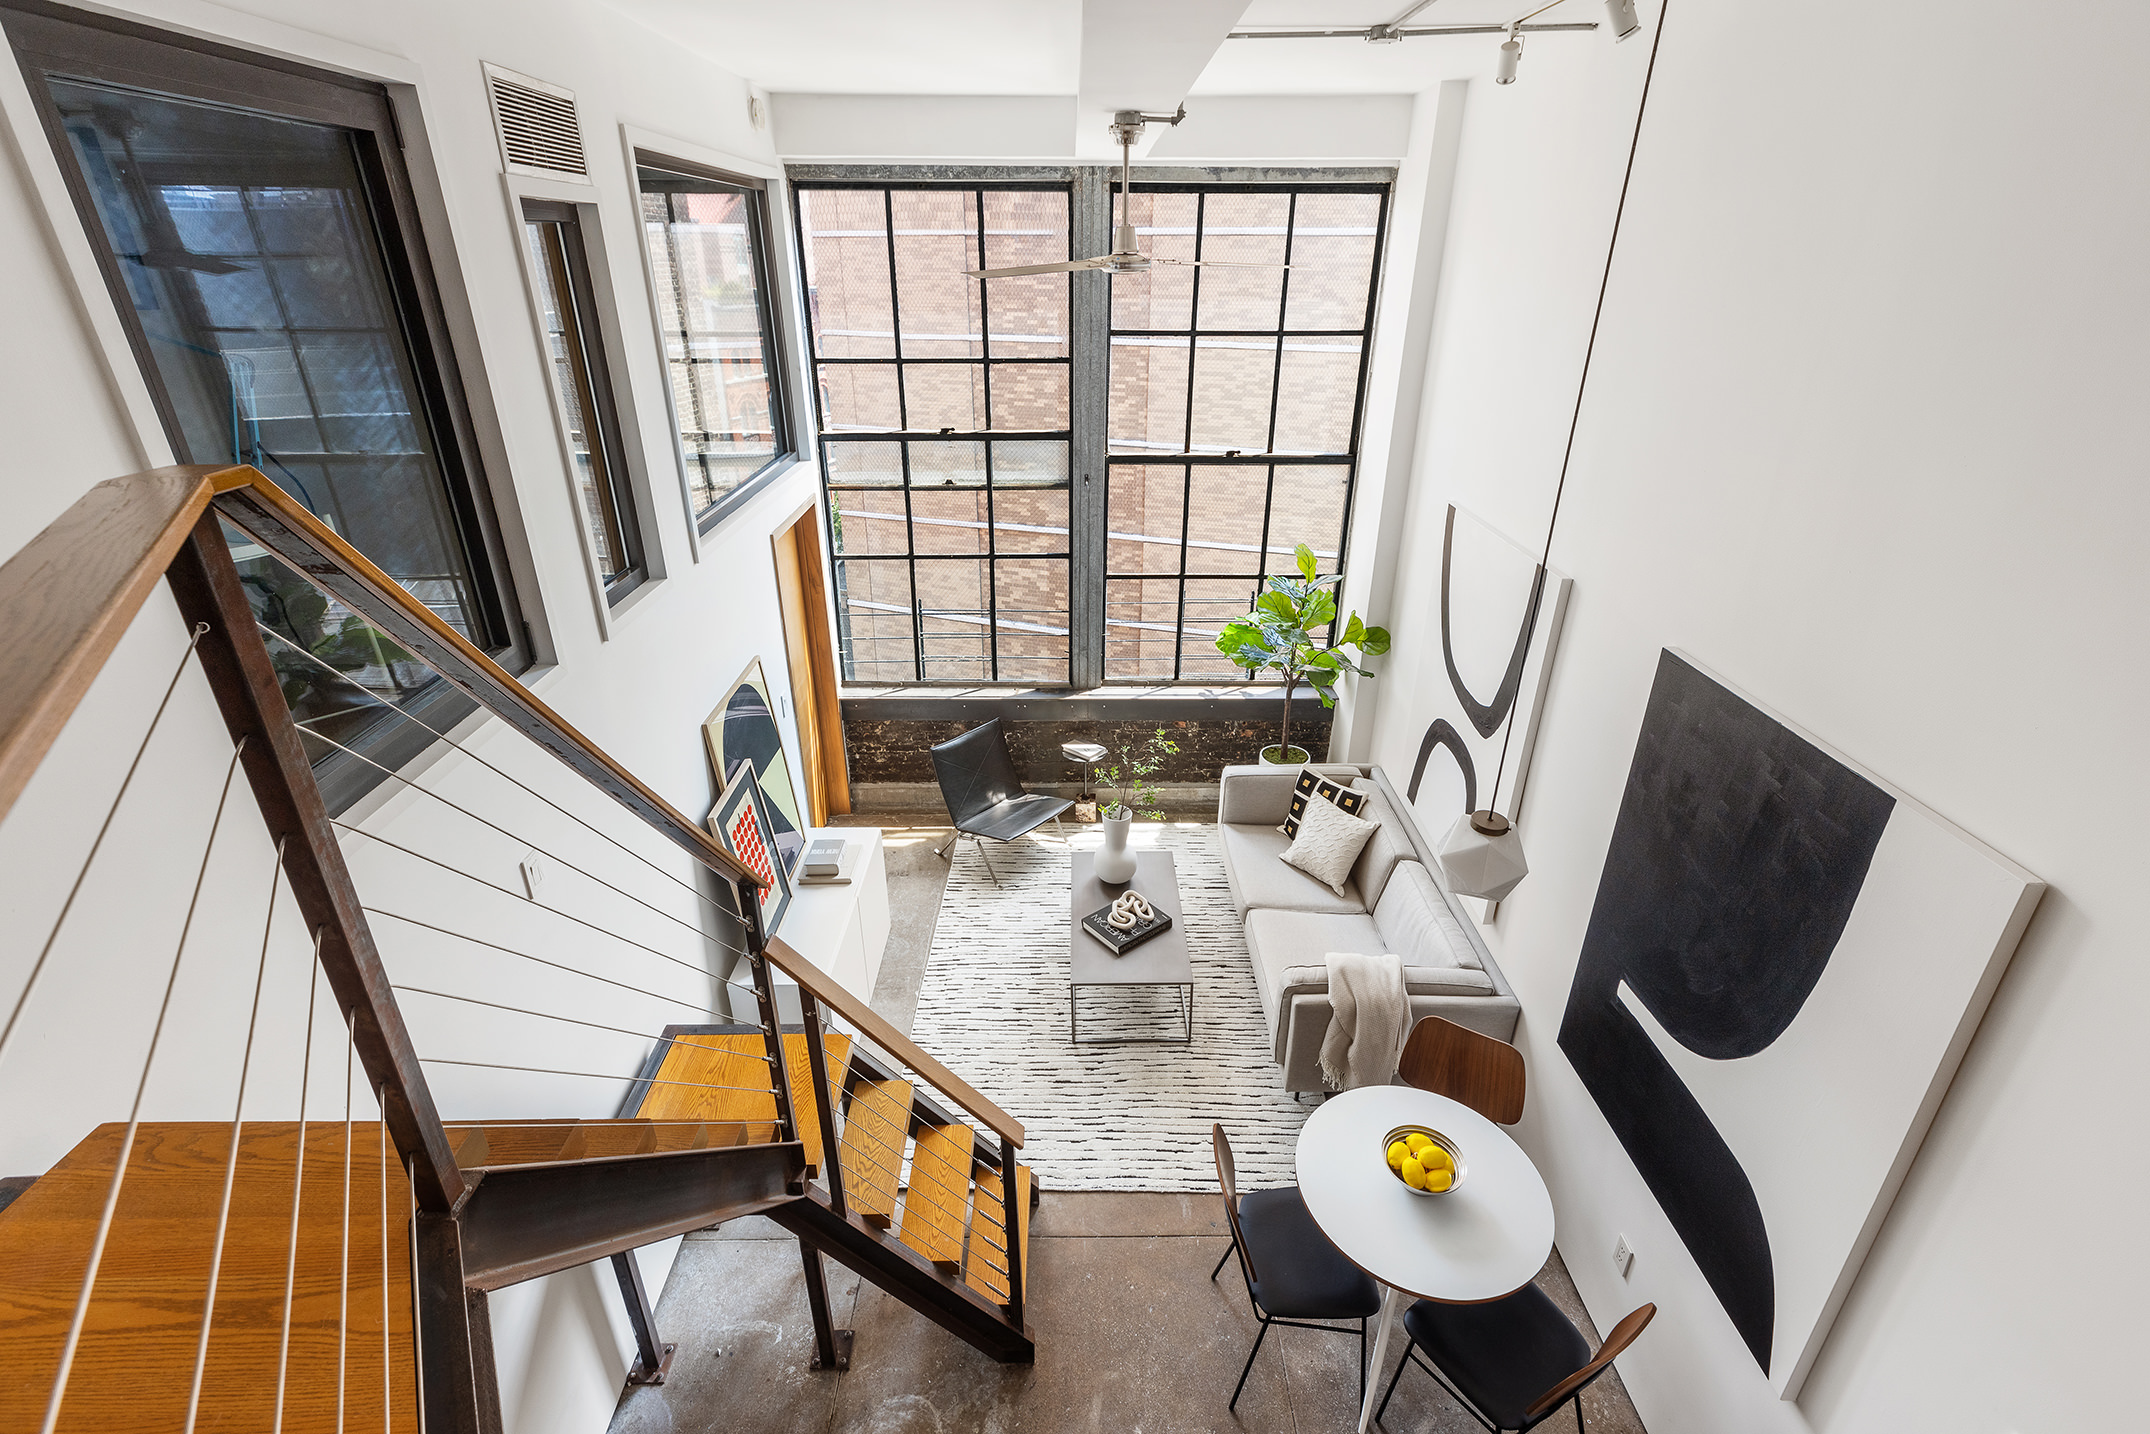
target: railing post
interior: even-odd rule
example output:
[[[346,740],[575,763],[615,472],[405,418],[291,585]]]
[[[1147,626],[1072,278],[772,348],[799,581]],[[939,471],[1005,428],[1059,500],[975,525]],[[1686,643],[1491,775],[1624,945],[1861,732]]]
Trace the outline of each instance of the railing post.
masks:
[[[764,954],[766,938],[760,922],[759,888],[743,877],[734,882],[734,896],[753,971],[755,992],[771,1068],[771,1089],[774,1100],[780,1140],[793,1141],[801,1139],[790,1088],[788,1065],[783,1048],[772,967]]]
[[[828,1071],[820,1006],[812,993],[802,986],[800,990],[801,1009],[823,1153],[822,1171],[830,1194],[832,1210],[840,1217],[847,1214],[843,1184],[835,1112],[842,1093],[832,1088]]]
[[[664,1383],[676,1346],[662,1342],[656,1330],[654,1311],[643,1282],[633,1250],[613,1254],[611,1259],[637,1343],[638,1357],[626,1380],[631,1385],[655,1385]]]
[[[1010,1322],[1019,1332],[1024,1327],[1023,1306],[1024,1301],[1021,1228],[1019,1210],[1021,1199],[1017,1175],[1018,1162],[1015,1146],[1004,1135],[1000,1140],[1000,1161],[1004,1214],[1003,1236],[1005,1244],[1004,1253],[1007,1262],[1008,1298],[1005,1308]]]

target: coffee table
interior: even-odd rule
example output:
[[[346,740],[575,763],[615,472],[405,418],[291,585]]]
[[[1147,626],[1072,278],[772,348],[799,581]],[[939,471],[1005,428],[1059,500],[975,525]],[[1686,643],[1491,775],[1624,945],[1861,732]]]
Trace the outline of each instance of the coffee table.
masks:
[[[1160,1044],[1192,1045],[1193,978],[1172,853],[1160,851],[1136,852],[1137,874],[1125,885],[1108,886],[1095,878],[1093,853],[1079,852],[1071,855],[1070,988],[1070,1041],[1077,1045]],[[1185,1031],[1180,1037],[1139,1035],[1082,1037],[1079,1030],[1078,997],[1083,987],[1166,987],[1178,987]],[[1171,927],[1119,956],[1081,928],[1081,918],[1111,902],[1132,887],[1173,920]]]

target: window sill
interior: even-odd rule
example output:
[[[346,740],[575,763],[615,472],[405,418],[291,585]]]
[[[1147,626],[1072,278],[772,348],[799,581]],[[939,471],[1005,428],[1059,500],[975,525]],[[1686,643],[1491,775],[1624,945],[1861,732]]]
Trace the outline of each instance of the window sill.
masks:
[[[839,688],[840,707],[844,718],[863,720],[946,720],[1111,721],[1275,720],[1284,708],[1281,684],[1243,685],[1222,684],[1212,687],[1173,685],[1152,687],[1114,686],[1077,691],[978,687],[954,688],[912,686]],[[1321,712],[1320,700],[1303,687],[1294,694],[1294,711]]]

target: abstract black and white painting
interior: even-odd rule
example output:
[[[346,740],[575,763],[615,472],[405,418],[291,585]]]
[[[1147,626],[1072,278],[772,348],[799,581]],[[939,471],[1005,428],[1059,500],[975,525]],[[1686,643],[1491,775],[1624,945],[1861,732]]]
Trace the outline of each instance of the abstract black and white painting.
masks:
[[[1552,663],[1572,584],[1570,578],[1539,565],[1536,556],[1468,511],[1450,505],[1446,513],[1438,610],[1439,635],[1446,680],[1428,684],[1436,699],[1419,719],[1424,722],[1405,793],[1427,836],[1437,840],[1462,813],[1488,807],[1514,818],[1521,802]],[[1498,905],[1471,899],[1466,904],[1484,920],[1492,920]]]
[[[788,873],[795,867],[804,845],[804,823],[776,719],[776,709],[758,657],[751,662],[703,724],[705,741],[720,793],[729,788],[743,768],[752,768],[766,802],[766,812],[774,833],[777,856]]]
[[[1679,652],[1661,654],[1558,1040],[1747,1346],[1782,1398],[1796,1398],[2044,887],[2036,878],[1904,794],[1763,708]]]

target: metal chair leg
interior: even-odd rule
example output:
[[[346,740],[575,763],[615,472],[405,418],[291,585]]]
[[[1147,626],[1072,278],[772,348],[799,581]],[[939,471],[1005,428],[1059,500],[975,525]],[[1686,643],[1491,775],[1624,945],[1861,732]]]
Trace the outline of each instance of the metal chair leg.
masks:
[[[948,853],[960,839],[963,834],[960,830],[954,830],[948,840],[935,850],[935,855],[944,859],[948,859]]]
[[[1236,1243],[1228,1243],[1227,1248],[1214,1269],[1210,1278],[1212,1282],[1216,1281],[1225,1263],[1236,1250]]]
[[[1583,1418],[1582,1392],[1579,1388],[1574,1396],[1574,1404],[1576,1416],[1578,1434],[1587,1434]]]
[[[1403,1356],[1375,1414],[1375,1423],[1381,1421],[1405,1370],[1411,1362],[1411,1355],[1416,1343],[1407,1339],[1407,1344]]]
[[[1359,1365],[1360,1375],[1358,1404],[1362,1409],[1365,1401],[1368,1378],[1367,1367],[1367,1318],[1361,1316],[1359,1333],[1360,1353]]]
[[[1237,1400],[1240,1396],[1270,1324],[1263,1320],[1247,1362],[1228,1406],[1228,1412],[1235,1409]]]
[[[1001,886],[998,876],[986,854],[983,837],[973,837],[977,851],[997,889]]]
[[[1059,815],[1056,814],[1053,819],[1056,830],[1056,834],[1062,841],[1065,845],[1067,841],[1067,837]]]

